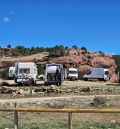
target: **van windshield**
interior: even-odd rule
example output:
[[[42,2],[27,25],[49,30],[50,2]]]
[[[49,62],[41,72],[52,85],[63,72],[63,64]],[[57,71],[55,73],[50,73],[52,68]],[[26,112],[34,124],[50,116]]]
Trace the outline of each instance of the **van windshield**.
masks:
[[[20,68],[19,71],[20,74],[29,74],[30,73],[30,69],[26,68],[22,69],[24,68]]]
[[[69,71],[69,74],[77,74],[77,71]]]
[[[10,70],[10,73],[14,72],[12,71],[14,70]]]
[[[108,71],[105,71],[105,75],[108,75]]]
[[[89,71],[88,70],[87,75],[91,74],[91,71]]]

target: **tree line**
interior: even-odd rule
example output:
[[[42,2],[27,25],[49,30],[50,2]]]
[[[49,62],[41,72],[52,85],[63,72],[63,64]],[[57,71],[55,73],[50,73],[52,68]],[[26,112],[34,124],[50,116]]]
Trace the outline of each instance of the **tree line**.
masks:
[[[54,57],[64,56],[65,54],[65,50],[69,49],[69,47],[65,47],[62,45],[57,45],[53,47],[30,47],[32,48],[21,46],[17,46],[13,49],[11,49],[8,51],[2,51],[0,52],[0,56],[14,56],[12,57],[21,56],[26,56],[35,54],[43,52],[49,52],[49,56]],[[86,51],[88,50],[84,47],[79,48],[75,45],[73,45],[72,48],[77,49],[82,49]],[[13,47],[9,44],[8,46],[7,44],[7,48],[11,48]],[[1,45],[0,47],[1,49]]]

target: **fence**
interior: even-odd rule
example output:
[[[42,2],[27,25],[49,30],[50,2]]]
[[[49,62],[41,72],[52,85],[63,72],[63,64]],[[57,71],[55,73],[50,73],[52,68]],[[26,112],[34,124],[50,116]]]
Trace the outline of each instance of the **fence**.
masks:
[[[11,108],[7,109],[9,108],[0,109],[0,111],[7,112],[14,112],[14,129],[18,129],[18,118],[19,120],[18,116],[18,112],[49,112],[56,113],[54,112],[61,113],[68,113],[68,129],[72,129],[72,113],[120,113],[120,109],[53,109],[37,108],[16,108],[16,104],[15,103],[15,108]]]

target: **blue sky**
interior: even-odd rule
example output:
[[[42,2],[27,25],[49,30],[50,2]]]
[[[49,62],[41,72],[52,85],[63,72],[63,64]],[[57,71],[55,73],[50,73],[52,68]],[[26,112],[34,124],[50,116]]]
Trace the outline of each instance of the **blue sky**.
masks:
[[[53,46],[57,44],[59,45],[61,44],[65,46],[71,47],[73,45],[77,45],[79,48],[84,46],[91,51],[102,51],[113,54],[120,54],[120,0],[0,0],[0,46],[7,46],[5,45],[10,44],[13,46],[19,45],[23,45],[27,47],[35,46],[44,47],[49,47]]]

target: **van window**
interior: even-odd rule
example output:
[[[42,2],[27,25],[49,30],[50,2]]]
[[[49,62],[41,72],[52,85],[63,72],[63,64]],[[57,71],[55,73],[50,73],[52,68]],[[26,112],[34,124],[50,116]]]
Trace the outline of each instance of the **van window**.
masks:
[[[12,71],[14,70],[10,70],[10,73],[14,72]]]
[[[77,74],[77,71],[69,71],[69,74]]]
[[[108,75],[108,71],[105,71],[105,75]]]
[[[20,68],[19,71],[19,73],[24,74],[24,73],[29,74],[30,73],[30,69],[27,68],[25,69]]]
[[[91,71],[89,71],[88,70],[87,75],[91,74]]]

